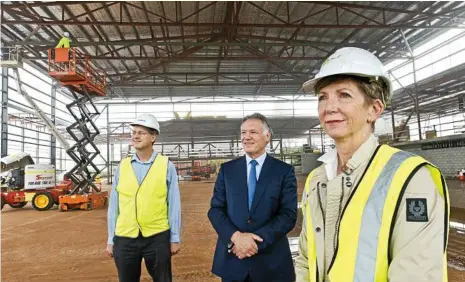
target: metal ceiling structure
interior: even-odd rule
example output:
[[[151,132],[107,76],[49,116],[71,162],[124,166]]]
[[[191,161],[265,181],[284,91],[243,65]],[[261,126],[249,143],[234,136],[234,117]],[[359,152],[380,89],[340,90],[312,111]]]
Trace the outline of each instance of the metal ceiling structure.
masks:
[[[194,141],[209,142],[229,140],[240,140],[240,125],[242,119],[234,118],[222,119],[208,118],[184,120],[173,120],[160,122],[161,129],[161,133],[156,142],[189,142]],[[297,117],[273,118],[268,119],[272,128],[274,138],[295,138],[302,137],[302,133],[307,132],[311,128],[320,124],[317,118]],[[125,127],[128,128],[128,124],[124,123],[117,123],[111,127],[117,129]],[[126,128],[126,139],[129,139],[129,132]]]
[[[465,29],[465,2],[443,2],[403,1],[391,2],[259,1],[201,2],[197,1],[105,2],[66,1],[62,2],[13,2],[3,1],[1,7],[2,43],[6,46],[24,46],[26,59],[42,69],[46,69],[47,49],[55,46],[64,31],[70,32],[73,40],[72,45],[89,55],[96,67],[107,70],[110,88],[107,99],[145,100],[167,98],[174,102],[187,100],[195,103],[197,99],[212,101],[219,98],[230,98],[237,101],[252,102],[266,99],[297,101],[310,98],[300,90],[302,83],[316,74],[322,62],[337,49],[346,46],[358,46],[372,51],[385,63],[401,58],[411,60],[411,50],[434,37],[451,28]],[[433,99],[463,90],[464,85],[459,78],[465,74],[463,67],[459,66],[457,71],[451,70],[411,86],[397,91],[393,102],[395,114],[409,115],[416,102],[410,94],[414,91],[418,96],[418,103],[428,104],[420,109],[420,115],[431,114],[440,106]],[[197,124],[173,128],[173,138],[183,135],[194,137],[191,129]],[[315,120],[307,117],[308,127],[297,126],[293,132],[282,131],[292,136],[302,135]],[[202,133],[209,136],[220,133],[214,121],[207,125],[207,120],[199,120],[212,131]],[[453,97],[442,101],[442,109],[453,103]],[[290,122],[296,117],[285,117]]]
[[[54,46],[64,31],[71,32],[74,45],[93,58],[96,66],[104,68],[108,73],[111,85],[119,88],[125,97],[190,96],[220,96],[295,95],[300,89],[302,82],[314,75],[324,59],[341,46],[361,46],[374,52],[385,62],[398,58],[409,58],[409,53],[398,30],[403,31],[412,47],[448,28],[457,27],[465,20],[465,7],[463,2],[324,2],[251,2],[200,2],[182,1],[166,2],[162,1],[146,2],[91,2],[70,1],[66,2],[2,2],[2,42],[6,45],[23,45],[28,51],[29,59],[45,68],[46,49]]]

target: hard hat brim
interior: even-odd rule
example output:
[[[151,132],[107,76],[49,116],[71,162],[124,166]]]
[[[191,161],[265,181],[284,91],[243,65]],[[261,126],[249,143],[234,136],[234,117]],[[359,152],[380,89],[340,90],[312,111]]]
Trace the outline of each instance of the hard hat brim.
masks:
[[[314,92],[314,88],[317,83],[322,79],[330,76],[337,75],[350,75],[362,77],[366,77],[371,78],[369,77],[374,77],[373,75],[369,75],[358,73],[352,73],[340,72],[338,73],[333,73],[324,75],[320,77],[316,76],[314,78],[307,81],[303,83],[302,89],[307,93],[309,93]],[[388,78],[383,75],[378,76],[381,77],[385,80],[388,85],[389,88],[390,96],[392,96],[392,84],[389,78]],[[318,93],[313,93],[316,94]]]
[[[155,130],[158,132],[159,135],[160,131],[159,129],[152,126],[145,124],[147,123],[139,122],[141,123],[137,122],[133,122],[128,125],[133,126],[141,126]]]
[[[314,78],[312,79],[307,81],[303,83],[302,89],[307,93],[315,92],[314,91],[314,87],[316,84],[321,78]]]

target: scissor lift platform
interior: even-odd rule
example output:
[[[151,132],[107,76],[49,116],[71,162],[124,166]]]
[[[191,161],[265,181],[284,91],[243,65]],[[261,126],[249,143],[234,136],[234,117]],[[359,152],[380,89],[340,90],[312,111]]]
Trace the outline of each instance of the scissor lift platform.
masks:
[[[63,86],[67,86],[71,88],[76,92],[80,94],[84,94],[82,90],[83,86],[85,87],[88,95],[93,96],[106,96],[106,72],[95,69],[90,64],[89,56],[85,55],[76,49],[74,48],[55,48],[53,49],[49,49],[48,56],[48,74],[59,81]]]

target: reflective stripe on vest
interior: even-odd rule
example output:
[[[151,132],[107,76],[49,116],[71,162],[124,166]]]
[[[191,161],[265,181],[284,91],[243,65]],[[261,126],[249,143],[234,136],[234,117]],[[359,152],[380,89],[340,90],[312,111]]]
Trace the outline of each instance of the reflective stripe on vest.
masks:
[[[331,281],[341,282],[350,281],[365,281],[388,282],[388,269],[391,258],[389,252],[391,238],[399,205],[410,179],[421,167],[426,166],[431,174],[439,193],[445,199],[445,227],[444,258],[446,254],[449,218],[449,203],[448,194],[444,179],[438,169],[430,164],[420,157],[388,146],[383,145],[378,147],[369,163],[358,184],[353,190],[342,212],[338,230],[337,243],[333,259],[328,269],[328,276]],[[311,221],[310,207],[307,205],[306,209],[308,254],[310,271],[309,276],[311,282],[318,282],[317,270],[311,270],[317,267],[316,260],[316,250],[314,234]],[[310,190],[310,184],[313,173],[310,173],[306,183],[307,196]],[[447,281],[447,263],[445,258],[444,263],[444,281]]]
[[[168,216],[168,206],[167,201],[168,189],[166,181],[168,166],[168,158],[158,154],[140,186],[137,179],[131,164],[131,157],[122,160],[120,165],[119,178],[118,184],[116,188],[118,195],[119,214],[118,215],[115,233],[118,236],[134,238],[138,237],[140,231],[144,237],[147,237],[165,231],[169,229]]]

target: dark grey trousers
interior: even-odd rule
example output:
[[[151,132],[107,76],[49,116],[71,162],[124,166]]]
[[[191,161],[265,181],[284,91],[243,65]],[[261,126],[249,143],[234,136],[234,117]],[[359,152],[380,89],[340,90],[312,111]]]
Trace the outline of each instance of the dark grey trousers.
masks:
[[[172,282],[171,260],[170,237],[170,230],[148,237],[143,237],[140,233],[138,238],[114,237],[114,258],[117,269],[120,282],[140,282],[142,257],[144,259],[147,270],[154,282]]]

